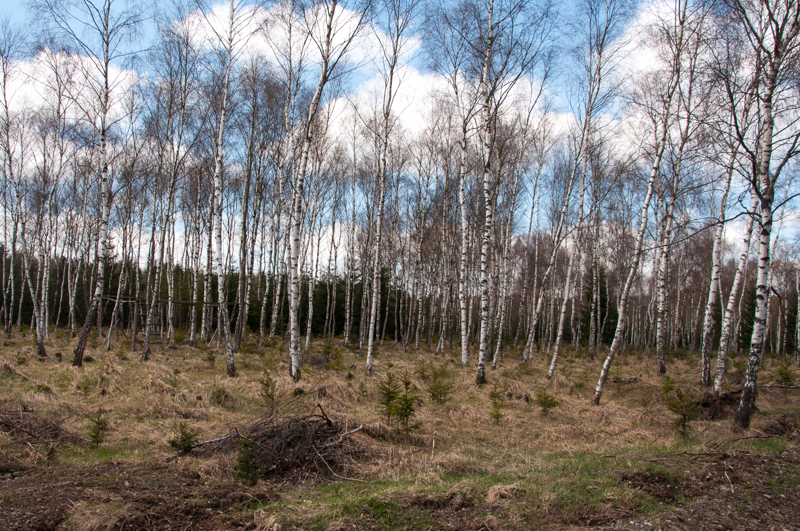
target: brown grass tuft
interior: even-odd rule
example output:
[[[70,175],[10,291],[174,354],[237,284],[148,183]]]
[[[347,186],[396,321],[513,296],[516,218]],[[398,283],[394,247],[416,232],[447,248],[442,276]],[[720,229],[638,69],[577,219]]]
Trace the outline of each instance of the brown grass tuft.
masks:
[[[486,503],[490,505],[497,505],[512,499],[518,498],[524,495],[524,491],[516,484],[506,485],[498,484],[489,488],[486,497]]]
[[[112,529],[118,524],[120,520],[128,511],[128,505],[120,501],[100,502],[95,502],[79,501],[73,505],[72,513],[67,522],[69,529],[76,531],[98,531]]]
[[[438,468],[444,474],[456,476],[469,476],[486,471],[484,467],[480,465],[478,461],[472,458],[461,455],[454,452],[448,452],[448,453],[436,455],[431,463]]]

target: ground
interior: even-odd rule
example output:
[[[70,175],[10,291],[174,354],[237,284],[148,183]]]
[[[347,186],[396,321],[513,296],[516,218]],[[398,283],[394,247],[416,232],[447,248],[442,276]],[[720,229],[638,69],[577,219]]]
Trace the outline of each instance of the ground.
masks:
[[[447,529],[800,529],[800,458],[798,416],[799,390],[789,381],[797,371],[782,359],[765,358],[760,378],[759,409],[749,430],[734,429],[730,415],[741,379],[742,357],[731,360],[723,400],[704,400],[700,418],[691,421],[685,438],[676,428],[676,415],[664,405],[678,388],[698,400],[708,391],[698,384],[699,360],[692,353],[673,352],[668,368],[669,381],[656,373],[654,360],[639,352],[625,352],[615,363],[603,402],[593,407],[590,400],[601,362],[567,351],[552,381],[545,380],[547,360],[539,353],[531,363],[521,364],[517,351],[509,350],[483,386],[474,385],[474,366],[462,367],[457,348],[441,354],[395,350],[390,342],[379,348],[371,376],[364,374],[364,358],[335,342],[316,341],[307,355],[301,381],[290,380],[282,344],[261,348],[250,342],[236,355],[238,377],[227,379],[220,351],[179,344],[174,349],[158,346],[150,361],[142,362],[124,339],[107,350],[94,339],[84,368],[70,367],[72,338],[53,331],[46,360],[38,360],[29,335],[16,334],[2,341],[0,360],[0,523],[8,530]],[[270,472],[255,486],[245,486],[236,472],[238,435],[271,433]],[[418,397],[407,435],[394,420],[388,422],[379,404],[379,386],[390,372],[399,381],[405,374]],[[167,443],[182,431],[197,434],[194,443],[209,441],[183,456]],[[430,394],[436,368],[443,382],[454,385],[439,404]],[[293,436],[313,419],[326,431]],[[545,395],[558,403],[546,415],[537,403]]]

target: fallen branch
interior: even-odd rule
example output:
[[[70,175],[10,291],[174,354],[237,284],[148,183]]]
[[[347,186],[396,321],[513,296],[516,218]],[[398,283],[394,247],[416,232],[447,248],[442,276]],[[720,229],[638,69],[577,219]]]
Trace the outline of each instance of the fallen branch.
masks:
[[[356,482],[367,483],[367,481],[355,478],[351,478],[345,477],[335,473],[315,447],[312,447],[317,455],[319,456],[323,463],[331,473],[334,476],[341,479]]]
[[[2,366],[2,370],[7,371],[26,380],[30,381],[32,379],[31,378],[19,371],[13,367],[8,363],[4,363]]]
[[[763,435],[759,435],[747,436],[733,439],[729,442],[734,442],[743,440],[754,439],[767,439],[772,438],[777,436],[775,435],[771,435],[761,434]]]
[[[734,488],[730,479],[726,470],[724,474],[729,483],[731,489],[731,493],[734,494],[735,494]]]
[[[350,435],[359,431],[363,429],[363,424],[357,428],[348,432],[341,434],[338,440],[334,442],[329,443],[321,447],[322,449],[326,448],[340,444],[345,436]]]

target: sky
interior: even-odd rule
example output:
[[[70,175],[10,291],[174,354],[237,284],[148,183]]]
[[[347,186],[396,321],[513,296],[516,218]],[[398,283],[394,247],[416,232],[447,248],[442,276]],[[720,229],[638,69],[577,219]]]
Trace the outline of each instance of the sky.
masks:
[[[427,103],[434,92],[445,88],[441,77],[426,69],[420,53],[421,44],[418,39],[412,39],[407,46],[407,54],[411,59],[400,71],[401,84],[395,109],[405,130],[410,136],[418,133],[425,122],[424,115],[430,107]],[[669,0],[651,0],[639,4],[637,13],[632,17],[620,39],[622,43],[617,70],[622,77],[640,74],[657,67],[658,59],[650,48],[642,45],[647,36],[641,28],[658,19],[660,7],[672,5]],[[344,109],[349,101],[369,101],[381,96],[382,84],[375,71],[375,67],[367,59],[370,54],[363,51],[375,47],[375,35],[369,35],[356,47],[353,61],[362,66],[350,75],[347,88],[348,94],[333,103],[337,109]],[[552,115],[556,132],[566,133],[574,120],[569,101],[569,73],[566,66],[569,61],[556,61],[561,70],[548,88],[548,95],[553,105]],[[25,27],[30,18],[22,1],[6,0],[4,6],[0,8],[0,17],[8,17],[13,25]],[[612,110],[603,118],[619,138],[635,139],[635,133],[624,130],[629,126],[618,120]],[[562,49],[560,53],[566,54],[573,37],[568,27],[562,27],[560,35]],[[141,42],[145,45],[155,40],[155,26],[152,20],[146,24]],[[742,221],[731,225],[727,232],[728,240],[737,241],[744,225]],[[212,12],[224,17],[227,9],[225,3],[214,3]],[[268,51],[263,40],[247,43],[253,50]],[[572,1],[559,5],[562,10],[571,10]],[[635,142],[620,142],[632,150]]]

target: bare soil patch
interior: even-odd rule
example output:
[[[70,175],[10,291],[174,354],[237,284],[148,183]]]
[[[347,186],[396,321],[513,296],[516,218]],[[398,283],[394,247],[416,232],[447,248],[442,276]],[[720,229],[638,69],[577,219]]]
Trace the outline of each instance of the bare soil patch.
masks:
[[[280,496],[269,486],[248,487],[226,480],[203,478],[195,471],[168,464],[144,463],[117,463],[100,466],[32,468],[7,474],[0,484],[0,520],[6,530],[45,530],[89,528],[115,530],[194,529],[201,530],[244,529],[255,528],[252,516],[246,518],[241,514],[247,506],[277,501]]]

